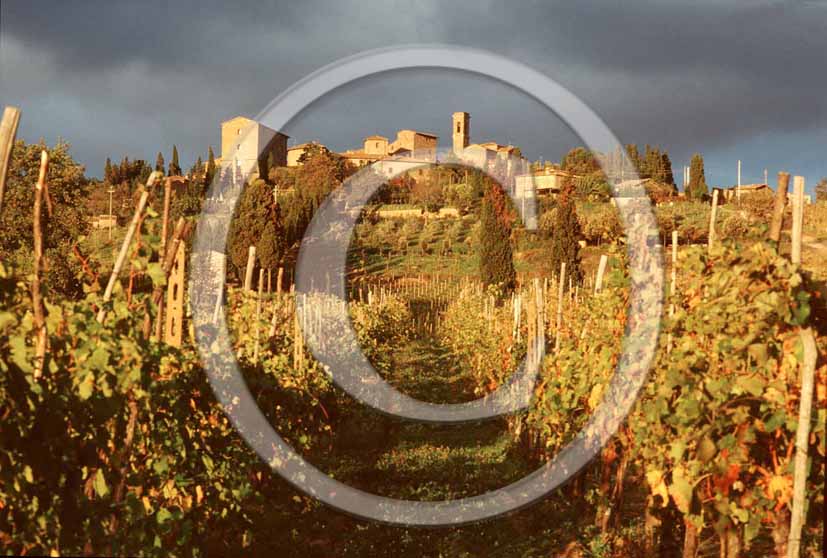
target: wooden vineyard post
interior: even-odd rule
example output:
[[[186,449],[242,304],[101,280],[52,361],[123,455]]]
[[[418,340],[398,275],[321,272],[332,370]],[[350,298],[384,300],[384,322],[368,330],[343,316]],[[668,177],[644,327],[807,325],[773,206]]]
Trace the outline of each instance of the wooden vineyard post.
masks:
[[[178,247],[182,242],[189,229],[188,225],[184,217],[180,217],[177,223],[171,238],[166,244],[166,250],[162,255],[161,266],[165,278],[168,278],[170,272],[175,262]],[[163,286],[156,286],[153,291],[152,298],[152,302],[158,305],[158,312],[156,317],[155,332],[155,337],[159,342],[164,340],[164,326],[165,328],[164,313],[165,303]],[[149,336],[148,328],[145,332],[145,336]]]
[[[49,161],[48,151],[42,150],[39,174],[35,189],[35,196],[33,212],[34,260],[34,273],[31,287],[34,319],[34,326],[37,332],[36,345],[35,368],[34,375],[35,379],[40,378],[44,369],[48,338],[45,319],[45,309],[41,291],[40,275],[43,264],[43,239],[41,219],[41,213]]]
[[[276,333],[278,323],[282,308],[281,297],[273,297],[273,314],[271,320],[270,327],[268,333],[268,338],[273,337]]]
[[[5,186],[11,154],[15,139],[20,117],[20,110],[15,107],[7,106],[4,110],[2,120],[0,123],[0,212],[2,212],[2,208],[5,190]]]
[[[171,199],[171,182],[169,177],[164,182],[164,195],[161,238],[160,249],[162,257],[166,256],[166,250],[168,235],[169,216]],[[158,302],[155,336],[160,341],[162,338],[162,330],[164,322],[164,299],[162,296]]]
[[[791,235],[792,239],[791,254],[791,262],[796,265],[801,265],[801,255],[803,224],[803,214],[804,198],[805,180],[803,176],[794,176],[792,212],[792,228]]]
[[[799,558],[800,553],[801,533],[805,517],[808,450],[817,352],[814,335],[811,329],[807,328],[801,331],[800,335],[803,347],[803,359],[801,375],[801,390],[798,423],[795,442],[794,477],[791,520],[787,548],[787,558]]]
[[[185,268],[185,243],[179,242],[177,248],[175,259],[168,280],[167,289],[165,331],[164,339],[167,344],[177,347],[181,346],[183,338],[184,294]]]
[[[163,213],[162,222],[161,245],[161,254],[165,254],[165,249],[168,237],[169,213],[170,213],[171,195],[172,187],[171,180],[168,176],[164,182],[164,192]]]
[[[535,352],[537,332],[537,325],[538,321],[536,317],[537,313],[536,304],[536,299],[531,295],[529,286],[526,293],[526,310],[527,332],[526,342],[527,352],[526,361],[530,371],[533,368],[537,359]]]
[[[277,275],[276,290],[277,294],[281,294],[282,290],[283,282],[283,274],[284,270],[283,267],[279,267]]]
[[[293,357],[294,361],[294,366],[298,371],[304,368],[304,358],[302,334],[300,319],[298,313],[299,306],[297,303],[294,313],[294,334],[293,339],[294,349],[294,353]],[[303,295],[296,294],[298,304],[298,297]],[[304,304],[300,307],[304,310]]]
[[[672,230],[672,237],[671,277],[670,290],[670,297],[674,297],[676,293],[676,277],[677,255],[678,233],[676,230]],[[667,352],[671,354],[672,348],[672,336],[669,332],[667,339]],[[669,312],[670,318],[674,316],[675,310],[674,302],[670,303],[670,308]]]
[[[260,333],[261,307],[263,294],[264,276],[264,269],[260,267],[256,304],[256,319],[254,325],[255,344],[254,347],[254,362],[258,362],[260,346]]]
[[[561,267],[558,285],[557,315],[556,318],[555,345],[555,353],[559,353],[560,343],[560,332],[562,324],[562,313],[564,289],[565,282],[566,264],[565,262],[561,262]]]
[[[245,278],[244,285],[244,291],[248,293],[252,291],[252,284],[256,255],[256,248],[254,245],[250,245],[248,252],[248,258],[246,266]]]
[[[165,301],[163,295],[158,303],[157,308],[158,308],[155,322],[154,335],[155,339],[159,341],[159,342],[163,340],[164,336],[164,327],[165,323],[164,318],[164,305]]]
[[[271,293],[272,291],[272,269],[268,269],[267,272],[267,293]]]
[[[521,317],[521,302],[522,300],[521,295],[518,291],[513,298],[513,325],[512,338],[517,342],[519,342],[521,338],[521,331],[520,327]]]
[[[217,324],[220,316],[221,309],[223,298],[223,287],[218,290],[212,318],[212,324]],[[219,258],[219,269],[222,276],[225,276],[226,272],[226,254],[215,252],[212,254],[217,254]]]
[[[536,346],[534,352],[536,360],[533,365],[538,367],[545,351],[545,303],[543,295],[543,290],[539,278],[535,278],[534,282],[535,292],[535,302],[537,309],[536,313],[537,327],[537,335],[535,341]]]
[[[710,217],[708,237],[708,249],[711,250],[713,246],[715,239],[715,225],[717,212],[718,198],[719,191],[716,188],[713,192],[711,211]]]
[[[131,241],[135,234],[143,212],[146,206],[151,189],[160,173],[154,170],[150,175],[139,199],[138,205],[123,240],[122,245],[106,287],[96,319],[99,323],[103,323],[106,315],[106,305],[111,298],[115,283],[126,259]]]
[[[601,255],[595,281],[594,293],[597,294],[602,288],[603,277],[605,272],[608,258],[608,256],[604,254],[605,255]]]
[[[773,214],[769,234],[769,238],[777,244],[780,242],[780,237],[783,224],[784,211],[788,193],[790,174],[785,172],[779,172]]]

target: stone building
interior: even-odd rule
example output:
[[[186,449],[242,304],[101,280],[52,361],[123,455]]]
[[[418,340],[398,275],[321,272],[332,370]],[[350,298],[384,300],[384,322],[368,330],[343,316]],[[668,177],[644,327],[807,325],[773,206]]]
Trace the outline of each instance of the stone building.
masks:
[[[365,138],[364,143],[363,150],[366,154],[371,155],[387,156],[389,152],[389,141],[386,137],[378,135],[373,135]]]
[[[414,154],[421,158],[435,160],[437,146],[438,136],[428,133],[407,129],[397,131],[397,139],[392,143],[388,145],[388,154],[397,157]]]
[[[268,161],[272,153],[276,166],[287,166],[287,144],[288,136],[241,115],[222,122],[221,127],[221,151],[220,162],[223,166],[232,165],[244,172],[249,170],[254,176],[258,175],[258,160]]]
[[[470,114],[466,112],[455,112],[452,116],[452,124],[453,152],[457,154],[461,153],[468,147],[470,135],[469,132],[470,118]]]

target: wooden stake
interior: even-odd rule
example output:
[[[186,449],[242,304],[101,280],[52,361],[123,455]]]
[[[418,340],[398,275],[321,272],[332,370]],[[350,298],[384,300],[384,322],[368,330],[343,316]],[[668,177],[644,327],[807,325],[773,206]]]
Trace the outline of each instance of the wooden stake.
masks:
[[[168,228],[171,199],[171,180],[168,176],[164,183],[164,199],[162,223],[161,244],[161,253],[164,254],[168,236]]]
[[[595,286],[594,290],[595,294],[601,291],[602,286],[603,278],[606,268],[608,256],[604,254],[605,255],[601,255],[595,281]]]
[[[99,323],[103,323],[106,315],[106,305],[110,300],[115,283],[125,261],[127,256],[129,247],[133,238],[148,200],[150,189],[161,174],[155,170],[150,175],[142,192],[131,222],[124,237],[120,251],[111,274],[103,296],[101,306],[96,318]]]
[[[562,324],[562,316],[563,300],[565,280],[566,266],[566,262],[561,262],[561,267],[558,285],[557,313],[556,320],[555,345],[555,353],[559,352],[560,344],[560,332]]]
[[[713,190],[712,205],[709,225],[708,240],[708,248],[710,251],[714,243],[715,237],[715,225],[717,212],[718,198],[719,191],[717,190]]]
[[[188,230],[185,218],[181,217],[177,223],[170,242],[166,243],[166,250],[162,252],[161,260],[162,268],[166,278],[168,278],[176,257],[179,243],[182,242]],[[163,286],[156,286],[153,291],[152,300],[157,306],[157,311],[155,331],[155,336],[158,341],[163,341],[164,321],[164,311],[165,311],[163,294],[164,290]],[[148,331],[145,331],[145,335],[148,335]]]
[[[216,296],[216,301],[212,318],[212,323],[217,324],[220,316],[220,312],[222,304],[223,298],[223,289],[218,292],[217,298]]]
[[[164,341],[171,346],[180,347],[183,341],[183,328],[185,288],[185,273],[186,257],[185,246],[183,242],[176,242],[176,255],[168,277],[166,307],[165,333]]]
[[[15,141],[20,115],[20,111],[17,107],[7,106],[4,110],[2,121],[0,124],[0,213],[2,209],[6,181],[12,149]]]
[[[801,390],[798,421],[796,433],[794,467],[794,477],[792,510],[787,550],[787,558],[799,558],[800,552],[801,533],[805,517],[804,511],[806,496],[807,466],[812,403],[817,352],[814,336],[812,330],[808,328],[801,331],[800,335],[804,351],[801,378]]]
[[[537,330],[535,355],[536,359],[534,366],[539,366],[543,355],[545,351],[546,340],[545,335],[546,326],[545,311],[545,303],[543,295],[543,290],[540,284],[539,278],[535,278],[534,282],[535,290],[535,301],[537,308]]]
[[[784,212],[786,203],[790,177],[789,173],[783,172],[779,172],[777,186],[774,208],[769,234],[769,238],[776,243],[780,243],[781,232],[783,225]]]
[[[261,304],[263,296],[264,274],[264,268],[259,268],[259,276],[256,305],[256,319],[254,325],[255,344],[254,349],[254,362],[258,362],[260,343],[259,337],[260,337]]]
[[[792,233],[791,260],[794,265],[801,265],[801,252],[803,225],[803,211],[804,199],[805,179],[801,176],[794,176],[793,196]]]
[[[676,293],[676,277],[677,257],[678,235],[678,231],[674,230],[672,232],[672,256],[670,296],[674,297]],[[672,346],[672,336],[670,332],[667,338],[667,351],[671,354]],[[670,317],[674,317],[675,309],[674,303],[670,303]]]
[[[155,323],[154,336],[158,342],[162,342],[164,338],[164,300],[162,296],[158,302],[157,309],[157,314]]]
[[[283,274],[284,270],[283,267],[279,267],[277,277],[277,282],[276,287],[279,294],[282,292],[283,278]]]
[[[41,211],[49,160],[48,152],[44,149],[41,153],[41,161],[39,175],[35,188],[35,196],[33,212],[34,258],[34,275],[31,287],[34,318],[34,326],[37,332],[36,345],[35,368],[34,375],[35,379],[40,378],[44,369],[48,338],[45,320],[45,309],[41,291],[40,275],[43,262],[43,240],[41,218]]]
[[[252,284],[256,255],[256,248],[254,245],[250,245],[248,252],[248,259],[246,267],[244,287],[244,292],[252,292]]]

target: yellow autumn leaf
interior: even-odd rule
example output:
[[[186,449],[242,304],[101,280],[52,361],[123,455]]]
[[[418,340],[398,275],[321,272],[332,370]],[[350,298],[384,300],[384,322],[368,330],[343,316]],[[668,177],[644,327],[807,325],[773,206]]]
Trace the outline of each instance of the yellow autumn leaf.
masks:
[[[663,472],[659,470],[651,470],[646,473],[646,479],[651,489],[653,496],[661,496],[661,507],[666,507],[668,503],[669,499],[667,487],[664,478]]]
[[[200,485],[195,486],[196,498],[196,504],[200,504],[203,498],[203,491]]]
[[[777,499],[778,502],[785,503],[789,501],[792,495],[793,489],[793,484],[792,480],[789,476],[781,475],[773,475],[769,480],[767,484],[767,496],[773,499]]]
[[[143,496],[141,500],[147,514],[151,514],[152,512],[152,507],[149,499],[147,496]]]
[[[603,388],[603,384],[595,384],[592,389],[588,401],[589,408],[593,409],[597,408],[602,396]]]

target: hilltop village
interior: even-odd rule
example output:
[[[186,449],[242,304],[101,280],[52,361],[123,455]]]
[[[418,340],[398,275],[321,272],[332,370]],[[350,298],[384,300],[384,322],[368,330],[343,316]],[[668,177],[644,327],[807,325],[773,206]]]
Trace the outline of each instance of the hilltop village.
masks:
[[[324,144],[314,140],[288,147],[289,136],[243,116],[237,116],[221,123],[221,156],[216,159],[216,164],[250,169],[256,175],[259,161],[267,161],[269,167],[296,167],[301,165],[305,154],[313,147],[328,149]],[[370,165],[378,172],[390,177],[414,170],[421,176],[424,167],[445,162],[440,159],[437,135],[419,130],[400,129],[393,141],[383,135],[371,135],[364,138],[360,147],[339,152],[336,154],[357,168]],[[493,141],[471,143],[470,128],[470,114],[466,112],[457,112],[452,115],[452,144],[450,152],[456,159],[467,165],[490,171],[501,161],[508,176],[527,172],[530,163],[522,155],[519,147],[512,145],[503,145]]]

